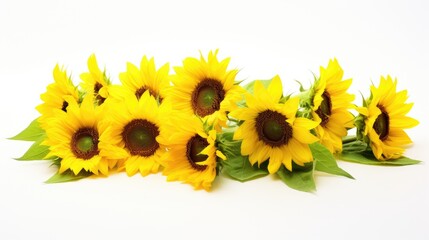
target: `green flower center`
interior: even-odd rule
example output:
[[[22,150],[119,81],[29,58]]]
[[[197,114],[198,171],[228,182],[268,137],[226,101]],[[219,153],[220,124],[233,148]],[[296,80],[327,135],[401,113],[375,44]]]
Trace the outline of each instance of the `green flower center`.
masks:
[[[189,162],[194,169],[199,171],[203,171],[208,167],[205,165],[200,165],[196,163],[201,162],[202,162],[206,160],[208,156],[203,154],[199,154],[209,145],[207,141],[207,140],[198,135],[195,135],[188,141],[186,155]]]
[[[158,127],[154,124],[146,120],[142,119],[134,119],[125,126],[122,132],[122,137],[126,147],[132,155],[138,155],[146,157],[153,155],[159,147],[159,143],[156,141],[156,137],[159,135],[159,131]]]
[[[255,121],[256,123],[256,131],[260,140],[264,142],[264,143],[273,147],[278,147],[287,144],[292,137],[292,127],[286,122],[287,118],[283,114],[270,110],[266,110],[263,112],[259,113]]]
[[[79,158],[84,159],[86,160],[91,158],[99,153],[98,146],[98,135],[99,137],[97,130],[93,128],[82,128],[77,131],[76,131],[72,137],[71,142],[71,150],[76,157]]]
[[[91,150],[94,146],[94,142],[93,141],[92,136],[86,135],[88,136],[81,136],[77,141],[76,145],[79,150],[83,152],[87,152]]]
[[[262,127],[263,133],[263,135],[267,138],[272,141],[277,141],[281,140],[281,139],[284,134],[284,130],[285,130],[282,125],[282,124],[273,119],[270,119],[265,122],[264,122]]]
[[[216,80],[207,78],[201,81],[195,88],[192,94],[191,100],[194,113],[201,117],[209,115],[220,109],[220,105],[223,100],[225,96],[225,92],[223,89],[222,83]]]
[[[315,111],[321,119],[321,126],[325,126],[329,121],[329,118],[332,112],[332,104],[331,99],[329,93],[325,91],[322,95],[322,99],[323,99],[318,109]]]
[[[376,119],[374,123],[373,128],[378,135],[379,135],[379,139],[383,141],[386,140],[389,134],[389,116],[386,112],[384,108],[385,107],[379,106],[377,107],[380,109],[381,113]]]

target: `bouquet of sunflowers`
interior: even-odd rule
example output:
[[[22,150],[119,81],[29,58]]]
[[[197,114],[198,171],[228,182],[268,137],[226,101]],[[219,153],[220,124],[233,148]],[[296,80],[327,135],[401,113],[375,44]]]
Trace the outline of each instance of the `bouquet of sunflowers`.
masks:
[[[378,86],[371,86],[371,96],[364,98],[362,107],[354,105],[354,95],[347,92],[352,83],[352,79],[343,79],[343,71],[336,59],[330,60],[326,68],[321,66],[319,75],[307,90],[301,85],[296,94],[283,95],[282,81],[278,75],[269,80],[256,80],[244,84],[236,79],[238,70],[228,68],[230,59],[217,60],[217,51],[209,52],[208,58],[185,58],[182,66],[174,67],[174,75],[170,74],[170,65],[166,64],[157,69],[153,58],[143,57],[139,66],[127,62],[126,71],[119,75],[120,85],[113,84],[104,70],[99,69],[95,55],[91,55],[88,60],[88,71],[80,75],[82,82],[76,87],[66,71],[57,65],[53,72],[54,81],[41,96],[42,103],[36,107],[40,115],[23,131],[11,139],[35,142],[19,160],[50,160],[58,170],[46,183],[56,183],[78,180],[86,177],[107,176],[114,172],[126,172],[129,177],[139,172],[143,176],[160,172],[170,181],[179,181],[190,184],[196,189],[210,190],[213,181],[219,176],[227,176],[240,182],[275,174],[291,188],[310,192],[316,189],[314,175],[316,171],[352,178],[350,174],[337,165],[337,159],[364,164],[381,165],[407,165],[421,162],[403,156],[404,146],[412,142],[403,129],[416,126],[418,121],[406,115],[412,107],[412,103],[406,103],[407,91],[396,91],[396,82],[390,76],[382,77]],[[355,128],[356,132],[353,136],[347,134]]]

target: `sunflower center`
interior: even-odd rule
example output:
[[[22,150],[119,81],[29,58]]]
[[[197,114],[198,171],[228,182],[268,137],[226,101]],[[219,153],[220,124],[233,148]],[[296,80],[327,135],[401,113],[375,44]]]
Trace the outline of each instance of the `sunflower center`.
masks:
[[[379,135],[379,139],[383,141],[388,137],[389,131],[389,116],[386,112],[384,108],[382,106],[378,106],[378,107],[381,111],[381,113],[377,118],[374,123],[373,127],[376,133]]]
[[[287,144],[292,137],[292,129],[290,125],[286,122],[287,118],[284,115],[274,111],[267,110],[258,114],[256,121],[256,129],[259,139],[268,145],[275,147],[281,146]]]
[[[332,111],[332,104],[329,93],[325,91],[322,95],[322,99],[323,99],[318,109],[315,111],[321,119],[321,125],[324,126],[328,123],[330,115],[331,115]]]
[[[95,86],[94,84],[94,93],[96,96],[96,100],[100,106],[105,100],[107,99],[105,98],[101,96],[100,96],[99,92],[100,90],[103,86],[99,82],[96,82]]]
[[[76,157],[79,158],[87,160],[98,154],[99,150],[98,149],[98,133],[96,129],[92,128],[82,128],[77,131],[76,131],[72,137],[71,144],[71,150]]]
[[[94,84],[94,91],[97,95],[102,87],[102,83],[101,85],[99,82],[96,82],[95,86]]]
[[[64,101],[63,102],[61,110],[65,112],[67,112],[68,102]]]
[[[141,97],[144,93],[144,92],[148,90],[150,94],[151,95],[156,98],[157,97],[159,97],[159,101],[162,102],[163,99],[159,96],[158,95],[155,91],[149,88],[147,88],[143,86],[142,87],[136,90],[135,95],[138,98],[136,99],[140,99]]]
[[[207,78],[200,82],[195,88],[192,94],[192,105],[194,112],[198,115],[202,117],[209,115],[220,109],[220,104],[223,100],[225,96],[225,92],[223,89],[222,83],[216,80]]]
[[[159,147],[159,143],[156,141],[156,137],[160,134],[157,126],[149,121],[141,119],[134,119],[125,126],[122,133],[122,137],[125,143],[125,147],[129,150],[132,155],[138,155],[147,157],[153,155]]]
[[[200,154],[202,150],[203,150],[209,145],[206,139],[205,139],[198,135],[195,135],[188,141],[187,146],[186,155],[189,162],[194,169],[200,171],[204,171],[207,167],[206,165],[202,165],[196,164],[199,162],[205,161],[207,159],[207,155],[201,154]]]

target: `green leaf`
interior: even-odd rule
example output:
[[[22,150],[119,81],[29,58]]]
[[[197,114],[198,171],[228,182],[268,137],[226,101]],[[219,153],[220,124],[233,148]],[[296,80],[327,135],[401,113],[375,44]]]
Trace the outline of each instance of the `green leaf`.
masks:
[[[277,173],[277,174],[284,183],[290,187],[296,190],[307,192],[314,192],[316,189],[313,173],[314,170],[312,166],[308,167],[304,169],[295,169],[292,173],[283,166],[281,166],[281,167]]]
[[[19,158],[14,158],[17,160],[48,160],[45,158],[48,153],[49,153],[49,146],[43,145],[41,144],[45,138],[45,136],[43,135],[39,137],[39,139],[32,144],[29,149],[25,152],[23,156]]]
[[[377,160],[371,151],[360,152],[362,153],[352,152],[344,152],[339,155],[340,159],[345,161],[357,163],[370,165],[399,166],[411,165],[420,163],[421,161],[408,158],[408,157],[403,156],[397,159],[387,160],[383,161]]]
[[[363,141],[357,140],[356,140],[353,142],[344,143],[344,139],[343,142],[343,147],[342,152],[362,152],[367,150],[368,148],[368,144]]]
[[[39,124],[38,119],[35,119],[21,132],[15,136],[8,139],[13,140],[33,141],[39,140],[38,139],[45,134],[45,131],[41,128]]]
[[[61,183],[75,181],[91,176],[93,174],[88,172],[82,171],[77,175],[75,175],[72,171],[68,170],[63,173],[58,173],[58,172],[46,181],[44,182],[47,183]]]
[[[251,180],[268,175],[268,170],[262,166],[259,169],[256,164],[252,166],[249,161],[247,156],[239,156],[229,159],[227,155],[227,160],[224,161],[222,171],[228,175],[232,178],[239,181],[243,182]]]
[[[355,179],[351,175],[339,167],[333,155],[332,154],[326,147],[319,143],[314,143],[309,145],[313,156],[315,160],[315,170],[335,175],[343,176],[348,178]]]
[[[225,132],[219,136],[219,142],[217,148],[228,158],[224,161],[221,161],[222,167],[222,172],[234,179],[242,182],[254,179],[260,177],[268,175],[266,164],[263,164],[259,167],[255,165],[253,166],[251,165],[247,156],[241,156],[241,141],[237,141],[233,140],[233,136],[234,132]]]
[[[270,84],[272,80],[272,79],[269,80],[255,80],[247,84],[243,87],[246,91],[252,94],[254,93],[254,85],[256,81],[260,81],[266,89]]]

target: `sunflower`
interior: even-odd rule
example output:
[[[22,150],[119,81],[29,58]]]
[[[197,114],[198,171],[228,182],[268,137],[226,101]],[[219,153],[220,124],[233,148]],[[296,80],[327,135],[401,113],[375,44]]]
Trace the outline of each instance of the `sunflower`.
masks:
[[[218,131],[221,126],[226,126],[227,116],[227,112],[233,110],[236,102],[242,98],[243,89],[235,82],[235,78],[239,70],[227,70],[230,59],[228,58],[218,62],[217,55],[218,51],[208,53],[208,60],[201,55],[199,60],[195,58],[186,58],[183,62],[183,66],[174,68],[176,75],[173,79],[173,89],[171,95],[171,101],[175,109],[185,112],[189,114],[194,114],[200,117],[209,124],[213,124]]]
[[[47,139],[41,144],[49,146],[50,152],[48,156],[56,156],[61,158],[59,173],[62,173],[69,169],[77,176],[82,170],[96,174],[102,173],[107,176],[109,163],[107,158],[101,157],[99,154],[100,150],[99,137],[104,131],[101,121],[104,117],[104,112],[99,107],[95,107],[93,103],[94,99],[91,95],[84,98],[80,107],[78,103],[72,96],[65,97],[68,104],[67,112],[57,110],[56,117],[51,120],[50,127],[46,129]]]
[[[270,173],[275,173],[279,169],[282,163],[289,171],[292,171],[292,161],[301,166],[308,162],[312,162],[313,158],[308,144],[318,141],[318,138],[311,134],[310,130],[316,127],[317,123],[306,118],[296,117],[299,104],[299,98],[295,97],[288,99],[284,104],[279,102],[282,96],[282,84],[280,78],[276,75],[266,90],[260,81],[256,81],[254,87],[254,95],[247,94],[246,99],[247,107],[234,110],[230,115],[239,120],[244,121],[239,127],[234,134],[234,140],[242,140],[241,149],[241,154],[245,156],[249,154],[249,161],[253,166],[257,161],[259,165],[269,159],[268,169]]]
[[[312,99],[312,114],[313,120],[319,123],[315,130],[322,144],[328,148],[331,153],[342,151],[342,138],[347,135],[347,130],[354,127],[353,123],[354,117],[348,110],[352,106],[352,102],[354,99],[354,95],[346,93],[352,82],[352,79],[343,80],[343,71],[336,59],[329,61],[327,69],[320,67],[320,78],[315,83],[313,87],[314,95]]]
[[[202,120],[198,116],[179,113],[175,113],[167,129],[172,135],[168,138],[162,138],[160,139],[168,148],[167,156],[162,163],[164,167],[163,174],[167,176],[167,181],[181,181],[190,184],[196,189],[204,189],[209,192],[213,181],[216,177],[217,157],[224,160],[226,159],[223,153],[218,150],[215,145],[216,137],[216,129],[206,131]]]
[[[87,63],[89,72],[81,73],[80,77],[82,80],[81,86],[83,90],[90,94],[94,95],[96,101],[100,106],[105,101],[109,94],[109,88],[111,84],[104,71],[103,73],[98,66],[96,58],[93,53],[88,59]]]
[[[150,95],[162,102],[166,97],[170,88],[169,63],[165,64],[157,70],[155,65],[154,58],[149,59],[144,55],[140,64],[140,69],[132,63],[127,63],[127,67],[126,72],[120,73],[119,77],[122,84],[122,86],[115,86],[112,90],[115,98],[120,100],[126,98],[130,95],[135,95],[137,99],[142,96],[145,91],[149,91]]]
[[[150,94],[148,90],[138,99],[134,97],[124,99],[122,102],[115,102],[109,101],[107,107],[110,111],[107,121],[105,122],[108,126],[106,131],[100,137],[100,144],[103,148],[100,154],[107,157],[118,160],[118,167],[125,170],[129,176],[133,175],[140,171],[142,176],[158,172],[161,160],[165,155],[165,147],[156,140],[163,132],[162,125],[165,121],[166,114],[169,113],[164,104],[159,106],[157,102]]]
[[[418,125],[418,121],[410,117],[404,116],[412,109],[413,103],[405,103],[408,97],[406,89],[398,92],[396,91],[397,79],[393,81],[391,77],[387,75],[387,78],[381,77],[379,87],[371,86],[371,97],[365,102],[364,106],[357,109],[360,114],[357,119],[358,136],[363,136],[369,144],[375,156],[379,160],[386,160],[399,158],[405,150],[403,146],[412,142],[403,129],[410,128]],[[359,120],[363,120],[363,122],[359,123]]]
[[[43,129],[48,129],[49,120],[54,116],[55,110],[61,110],[66,112],[69,104],[65,99],[69,96],[73,98],[75,101],[79,101],[79,93],[77,89],[73,84],[71,80],[67,75],[66,71],[61,69],[57,64],[53,71],[54,83],[49,84],[47,87],[47,91],[41,95],[41,100],[44,102],[36,107],[36,108],[41,115],[38,120]]]

